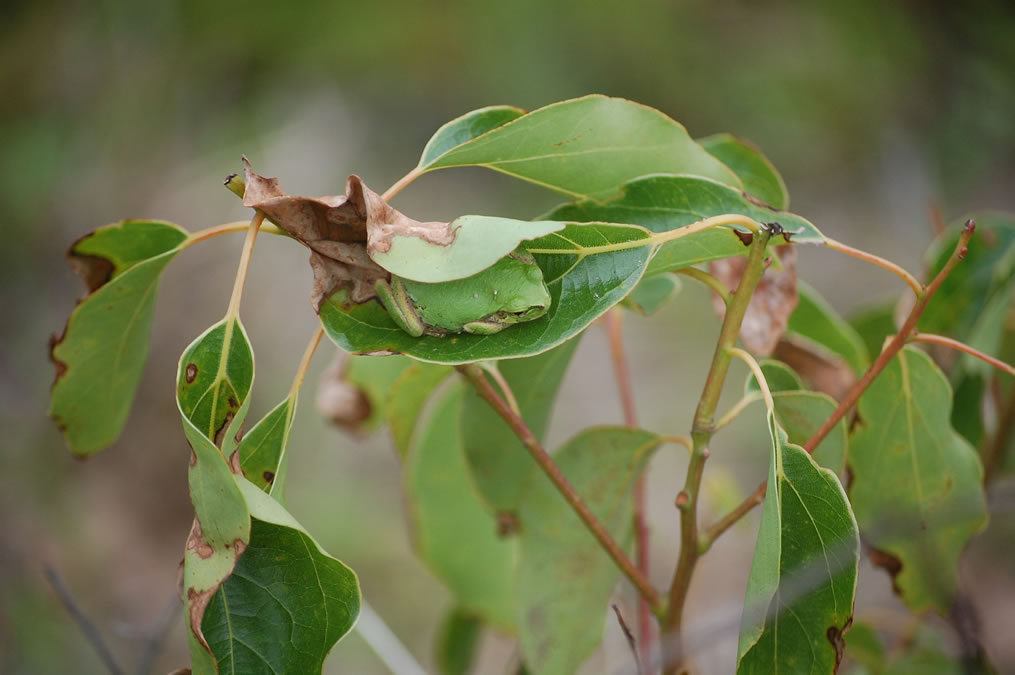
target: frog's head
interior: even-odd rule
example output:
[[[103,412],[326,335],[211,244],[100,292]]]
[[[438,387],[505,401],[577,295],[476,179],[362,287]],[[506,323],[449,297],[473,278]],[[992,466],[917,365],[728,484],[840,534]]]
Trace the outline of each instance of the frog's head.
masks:
[[[551,304],[551,297],[544,280],[542,272],[531,255],[523,250],[517,250],[500,261],[492,268],[486,272],[487,280],[493,285],[496,311],[478,321],[469,322],[464,326],[464,330],[471,333],[488,334],[498,332],[507,326],[540,318],[547,313]]]

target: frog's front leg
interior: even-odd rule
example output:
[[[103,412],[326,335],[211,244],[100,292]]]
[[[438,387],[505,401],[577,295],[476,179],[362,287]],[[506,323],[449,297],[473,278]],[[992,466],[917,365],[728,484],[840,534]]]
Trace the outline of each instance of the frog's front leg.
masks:
[[[498,333],[511,324],[507,324],[502,322],[486,321],[475,321],[464,324],[463,329],[467,333],[479,335],[490,335]]]
[[[375,290],[382,305],[397,326],[412,337],[421,337],[424,332],[424,323],[416,309],[401,279],[396,276],[392,276],[392,281],[380,280],[375,283]]]

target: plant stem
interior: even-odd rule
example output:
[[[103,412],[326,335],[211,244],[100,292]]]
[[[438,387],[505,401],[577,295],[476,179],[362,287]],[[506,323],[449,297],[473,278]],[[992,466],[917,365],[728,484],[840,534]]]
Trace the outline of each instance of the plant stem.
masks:
[[[895,263],[870,253],[854,248],[831,239],[826,238],[824,245],[829,248],[876,265],[896,275],[906,282],[916,295],[920,296],[924,291],[924,287],[916,278],[903,268]]]
[[[761,229],[755,233],[744,271],[737,289],[728,304],[709,372],[695,414],[691,434],[693,445],[684,486],[677,498],[681,525],[681,544],[679,557],[669,592],[669,604],[664,626],[669,640],[679,640],[683,624],[683,613],[691,580],[699,555],[697,517],[698,500],[704,465],[708,455],[708,444],[715,430],[714,421],[715,412],[742,322],[755,289],[764,272],[767,246],[771,236],[767,230]],[[678,648],[676,654],[664,654],[664,669],[668,674],[680,671],[682,659]]]
[[[808,453],[812,453],[834,427],[856,403],[860,397],[894,357],[905,345],[914,332],[917,322],[934,294],[956,265],[965,255],[967,245],[975,230],[975,224],[970,219],[963,229],[956,246],[950,258],[928,287],[919,294],[916,302],[899,332],[882,351],[863,376],[854,386],[832,414],[806,443],[803,447]],[[706,531],[706,539],[709,543],[747,513],[762,502],[767,489],[767,483],[763,482],[754,492],[731,512]]]
[[[290,397],[294,397],[298,392],[302,386],[306,374],[313,356],[322,338],[324,332],[322,324],[318,323],[313,334],[308,342],[294,377],[290,390]]]
[[[380,197],[386,202],[391,199],[423,173],[418,167],[416,167],[410,171],[385,191]]]
[[[942,345],[969,354],[1010,375],[1015,375],[1015,367],[983,352],[967,344],[948,337],[934,334],[922,333],[914,331],[909,340],[914,341]]]
[[[835,412],[828,418],[803,447],[810,454],[854,405],[874,380],[884,369],[895,355],[903,348],[915,329],[918,321],[930,300],[943,282],[966,253],[966,247],[975,230],[975,225],[972,220],[966,222],[953,253],[929,286],[920,293],[909,315],[898,333],[882,351],[871,366],[840,403]]]
[[[625,424],[628,428],[637,428],[638,425],[629,368],[623,346],[622,325],[623,314],[617,306],[607,312],[605,322],[614,369],[614,373],[621,401]],[[646,496],[645,473],[641,472],[637,478],[634,489],[634,509],[636,560],[639,571],[646,578],[650,578],[650,532],[646,516]],[[641,662],[650,663],[653,638],[653,627],[651,609],[643,596],[639,601],[638,622],[638,647],[640,651],[639,668]]]
[[[512,411],[505,401],[499,396],[484,375],[483,370],[474,364],[456,366],[478,393],[511,428],[534,460],[555,486],[621,571],[649,603],[658,615],[663,610],[661,598],[648,580],[643,576],[584,502],[522,419]]]
[[[226,318],[235,318],[239,313],[239,308],[243,290],[255,241],[264,217],[263,212],[257,211],[250,221],[245,239],[230,301],[226,314]]]
[[[54,567],[46,564],[43,569],[43,574],[82,633],[87,641],[95,651],[111,675],[123,675],[124,671],[119,665],[103,639],[98,629],[77,603],[68,587]]]
[[[224,234],[247,231],[250,225],[249,221],[236,221],[193,232],[181,245],[185,248],[195,243]],[[286,233],[273,224],[262,224],[260,231],[265,233],[277,235],[288,236]]]

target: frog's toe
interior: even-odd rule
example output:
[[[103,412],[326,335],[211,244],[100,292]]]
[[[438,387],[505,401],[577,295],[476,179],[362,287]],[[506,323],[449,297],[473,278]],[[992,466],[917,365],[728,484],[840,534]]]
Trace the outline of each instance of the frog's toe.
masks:
[[[487,321],[476,321],[467,323],[463,327],[464,331],[471,334],[482,335],[489,335],[496,334],[508,326],[506,324]]]

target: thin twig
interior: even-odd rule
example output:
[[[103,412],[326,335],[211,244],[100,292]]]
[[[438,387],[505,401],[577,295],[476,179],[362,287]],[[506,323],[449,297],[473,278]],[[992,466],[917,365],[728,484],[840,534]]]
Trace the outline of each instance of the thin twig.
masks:
[[[171,594],[169,603],[163,613],[150,631],[136,669],[137,675],[146,675],[150,673],[155,660],[164,645],[165,640],[184,606],[178,593],[174,590]]]
[[[697,268],[691,267],[679,269],[674,271],[675,274],[689,277],[705,285],[715,292],[726,305],[730,301],[732,294],[722,281],[713,275]]]
[[[521,416],[520,407],[510,385],[499,369],[496,362],[482,362],[478,364],[497,384],[505,401],[511,409],[516,415]]]
[[[963,342],[944,336],[914,331],[909,341],[914,341],[941,345],[947,347],[963,352],[975,357],[996,368],[1010,375],[1015,375],[1015,367],[1001,360],[987,354]]]
[[[290,397],[295,396],[301,388],[310,364],[322,338],[324,330],[322,324],[318,323],[306,347],[293,380],[290,390]]]
[[[924,292],[924,287],[915,277],[903,268],[895,263],[875,255],[830,239],[826,239],[823,244],[829,248],[876,265],[898,276],[919,296]]]
[[[852,408],[874,380],[905,345],[913,333],[919,319],[931,298],[952,270],[965,255],[967,245],[975,230],[975,224],[970,219],[963,229],[953,253],[942,269],[931,283],[919,296],[898,334],[888,343],[860,380],[854,386],[831,415],[807,442],[803,447],[808,453],[812,453],[844,416]],[[706,531],[719,535],[756,506],[762,503],[768,485],[763,481],[755,491],[729,514]]]
[[[66,584],[55,568],[47,564],[43,568],[43,574],[60,599],[65,608],[79,628],[87,641],[95,651],[111,675],[123,675],[124,672],[116,661],[96,626],[78,605]]]
[[[390,187],[380,196],[385,202],[390,200],[404,188],[424,173],[417,167],[409,172]]]
[[[522,419],[512,411],[505,401],[499,396],[478,366],[471,364],[456,367],[475,388],[477,392],[512,429],[522,444],[604,549],[642,596],[650,602],[654,612],[662,612],[662,600],[649,581],[640,572],[585,503]]]
[[[623,345],[621,309],[615,307],[607,312],[605,322],[617,386],[621,401],[626,427],[637,428],[638,424],[629,367]],[[637,568],[645,578],[650,578],[650,531],[646,516],[645,472],[641,472],[637,478],[634,489],[635,548]],[[638,634],[640,638],[640,647],[644,656],[643,661],[650,660],[653,637],[653,624],[651,610],[645,598],[640,598],[638,604]]]
[[[636,666],[636,671],[637,675],[644,675],[644,669],[643,664],[635,637],[627,625],[616,603],[610,606],[614,612],[625,637],[631,650]]]

